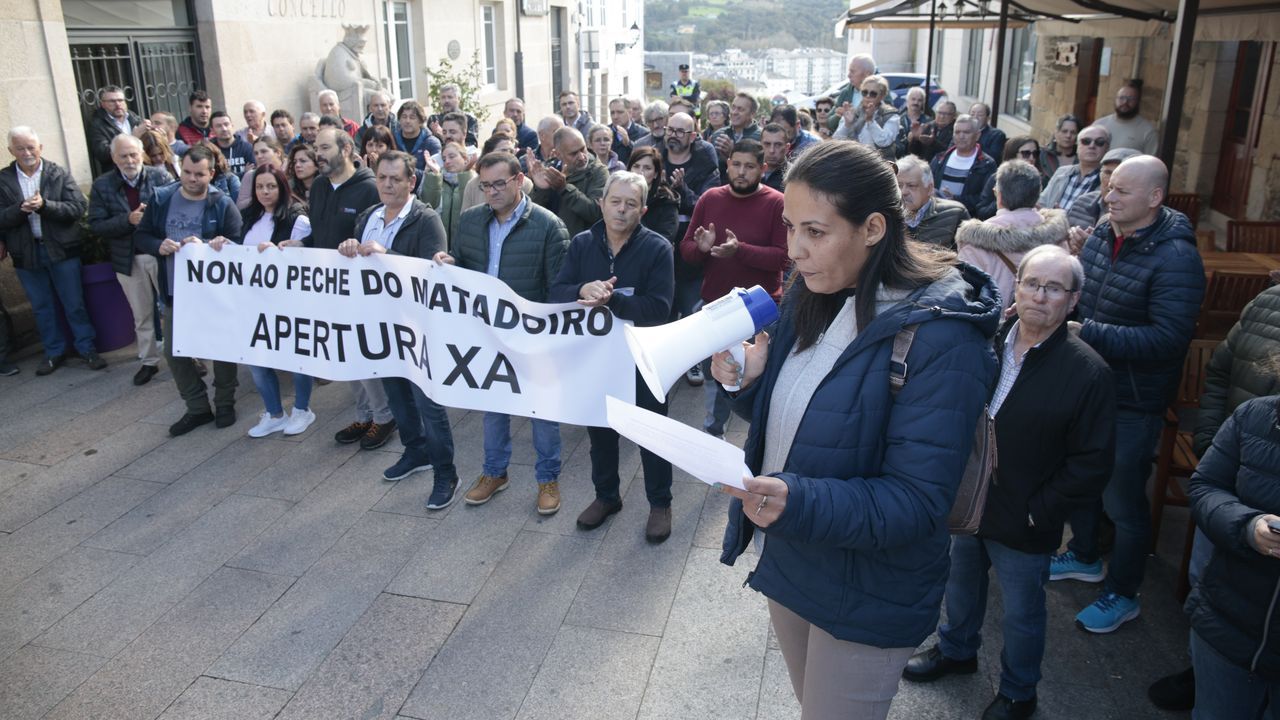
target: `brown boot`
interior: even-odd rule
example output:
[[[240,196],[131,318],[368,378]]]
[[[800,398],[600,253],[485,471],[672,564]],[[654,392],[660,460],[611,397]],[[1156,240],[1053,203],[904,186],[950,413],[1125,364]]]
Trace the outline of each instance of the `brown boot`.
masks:
[[[384,445],[390,440],[396,429],[396,421],[393,419],[385,423],[379,423],[375,422],[371,423],[367,432],[360,440],[360,447],[365,450],[372,450],[380,447]]]
[[[671,535],[671,511],[669,507],[661,508],[653,507],[650,512],[645,531],[646,541],[653,544],[659,544],[665,541]]]
[[[366,434],[372,424],[372,421],[355,421],[336,433],[334,437],[335,441],[339,443],[346,444],[354,443],[362,439]]]
[[[539,483],[539,492],[537,502],[537,512],[541,515],[551,515],[556,513],[560,508],[561,503],[557,480],[544,483]]]
[[[609,516],[616,513],[622,509],[622,502],[609,502],[597,498],[579,515],[576,522],[579,528],[585,530],[593,530],[602,525]]]
[[[470,505],[481,505],[487,502],[497,493],[507,488],[508,484],[507,474],[499,476],[480,475],[473,486],[464,496],[464,501]]]

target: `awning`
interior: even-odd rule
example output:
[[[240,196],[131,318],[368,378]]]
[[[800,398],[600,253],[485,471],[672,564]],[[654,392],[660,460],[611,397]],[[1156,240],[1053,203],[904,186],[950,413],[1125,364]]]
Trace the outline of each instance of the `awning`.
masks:
[[[1077,22],[1107,18],[1123,18],[1167,24],[1176,21],[1179,0],[1012,0],[1010,4],[1009,26],[1016,27],[1038,21]],[[1200,0],[1198,13],[1200,24],[1208,24],[1212,30],[1204,40],[1270,40],[1276,38],[1271,21],[1280,22],[1280,4],[1273,0]],[[895,3],[881,0],[852,8],[835,23],[836,37],[842,37],[847,30],[857,28],[925,28],[929,26],[930,0],[905,0]],[[938,0],[937,28],[973,29],[998,27],[1000,0]],[[1253,37],[1229,37],[1250,34]]]

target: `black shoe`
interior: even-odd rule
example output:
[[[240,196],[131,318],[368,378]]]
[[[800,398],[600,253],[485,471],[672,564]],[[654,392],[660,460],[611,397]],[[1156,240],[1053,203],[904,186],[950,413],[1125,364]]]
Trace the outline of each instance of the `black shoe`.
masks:
[[[20,370],[17,366],[12,363],[5,361],[0,361],[0,376],[7,377],[19,374]]]
[[[1034,697],[1025,701],[1016,701],[998,693],[995,698],[984,711],[981,720],[1026,720],[1034,714],[1038,700]]]
[[[601,526],[609,516],[618,512],[622,509],[622,502],[607,502],[596,497],[588,507],[581,512],[576,521],[577,527],[584,530],[592,530]]]
[[[349,444],[357,442],[366,435],[372,423],[369,421],[355,421],[336,433],[334,437],[335,441],[341,444]]]
[[[91,351],[83,356],[83,358],[90,369],[95,370],[100,370],[107,367],[107,362],[96,353]]]
[[[1195,685],[1194,668],[1190,667],[1181,672],[1161,678],[1150,686],[1148,690],[1148,696],[1152,703],[1161,709],[1171,711],[1188,711],[1193,709],[1195,704]]]
[[[216,427],[221,428],[229,427],[235,424],[237,418],[235,410],[233,406],[216,408],[215,423]]]
[[[200,426],[214,421],[214,417],[213,413],[206,412],[198,414],[187,413],[178,421],[169,427],[169,432],[171,436],[176,437],[183,435]]]
[[[939,647],[936,645],[929,649],[913,656],[908,661],[901,675],[906,679],[915,682],[930,682],[949,674],[974,674],[977,670],[977,661],[976,657],[965,660],[954,660],[943,655]]]
[[[365,450],[370,450],[378,448],[387,443],[396,430],[396,421],[393,419],[385,423],[371,423],[367,431],[360,441],[360,447]]]
[[[158,372],[158,367],[154,365],[142,365],[134,376],[132,381],[135,386],[139,386],[144,385],[150,381]]]
[[[46,376],[52,373],[65,362],[65,357],[61,355],[57,356],[47,357],[37,366],[35,373],[38,376]]]

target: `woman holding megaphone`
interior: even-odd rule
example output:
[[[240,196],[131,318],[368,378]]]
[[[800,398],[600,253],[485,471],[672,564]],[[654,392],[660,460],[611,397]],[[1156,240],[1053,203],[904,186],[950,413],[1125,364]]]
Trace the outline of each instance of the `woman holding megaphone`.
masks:
[[[713,356],[712,376],[722,384],[741,388],[734,396],[735,410],[752,421],[744,451],[752,473],[744,490],[733,489],[721,561],[732,565],[756,536],[759,560],[747,583],[768,597],[770,617],[804,718],[885,718],[897,690],[899,677],[912,652],[936,628],[949,560],[947,518],[968,457],[976,423],[997,377],[991,343],[1002,305],[988,276],[956,260],[955,254],[906,239],[895,168],[873,149],[853,142],[833,141],[814,146],[788,172],[783,214],[794,271],[773,337],[760,333],[739,364],[725,351]],[[893,395],[889,383],[892,348],[900,331],[914,325],[916,334],[906,359],[905,384]]]

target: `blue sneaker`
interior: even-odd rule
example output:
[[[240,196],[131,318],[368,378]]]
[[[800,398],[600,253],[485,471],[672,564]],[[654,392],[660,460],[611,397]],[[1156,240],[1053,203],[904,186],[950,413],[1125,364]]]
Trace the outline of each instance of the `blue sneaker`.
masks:
[[[453,503],[456,498],[456,492],[459,482],[457,478],[447,482],[441,482],[437,480],[426,504],[427,510],[439,510],[447,508]]]
[[[1071,579],[1094,583],[1101,582],[1105,576],[1105,571],[1101,559],[1091,563],[1081,562],[1072,550],[1067,552],[1052,556],[1049,581]]]
[[[1078,627],[1092,633],[1103,634],[1112,632],[1125,623],[1138,617],[1141,612],[1136,598],[1129,598],[1109,591],[1104,593],[1092,604],[1077,614],[1075,622]]]
[[[404,454],[396,463],[384,471],[383,476],[384,481],[393,482],[401,480],[415,473],[431,469],[432,465],[428,463],[417,461]]]

